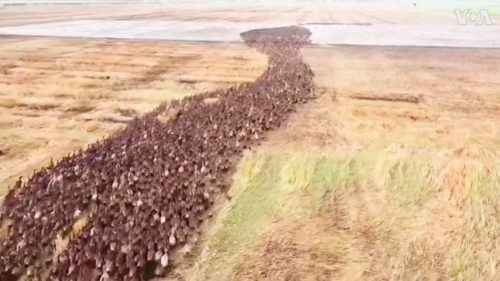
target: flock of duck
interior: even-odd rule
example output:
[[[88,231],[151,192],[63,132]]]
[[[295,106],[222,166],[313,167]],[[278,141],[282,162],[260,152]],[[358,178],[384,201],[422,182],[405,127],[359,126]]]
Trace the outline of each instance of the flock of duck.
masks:
[[[310,31],[297,27],[248,31],[241,35],[249,45],[268,55],[268,68],[256,81],[162,105],[151,112],[132,121],[121,131],[36,172],[26,181],[19,180],[5,198],[0,215],[0,225],[8,231],[0,237],[0,280],[77,280],[81,281],[106,280],[144,280],[165,274],[171,264],[172,253],[197,231],[214,201],[227,187],[227,178],[237,159],[244,149],[261,142],[264,132],[280,126],[297,105],[309,99],[313,93],[313,72],[302,60],[300,48],[309,41]],[[161,121],[160,116],[168,116],[167,121]]]

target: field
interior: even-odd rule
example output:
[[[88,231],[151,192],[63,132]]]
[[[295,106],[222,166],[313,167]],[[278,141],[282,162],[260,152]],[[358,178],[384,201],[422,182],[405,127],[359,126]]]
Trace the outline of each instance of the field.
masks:
[[[236,45],[145,42],[89,41],[78,39],[32,38],[28,39],[4,38],[0,40],[0,68],[2,72],[0,79],[0,127],[2,159],[0,170],[0,194],[5,195],[8,185],[12,185],[19,176],[30,176],[33,170],[42,167],[52,157],[56,159],[112,133],[134,117],[151,110],[162,102],[201,92],[230,86],[236,83],[252,81],[260,75],[266,64],[266,57],[244,46]]]
[[[239,166],[231,192],[231,201],[225,205],[198,248],[194,247],[195,257],[184,263],[191,266],[178,271],[189,280],[494,280],[498,278],[498,240],[499,176],[499,85],[494,78],[500,74],[496,66],[500,52],[495,50],[341,47],[329,48],[309,47],[302,52],[315,73],[319,97],[301,108],[283,129],[273,133],[265,144],[247,154]]]
[[[499,280],[499,273],[500,178],[500,49],[473,48],[340,46],[313,45],[302,48],[303,59],[313,70],[316,97],[298,108],[280,128],[266,134],[263,144],[245,151],[237,165],[228,194],[221,197],[209,212],[211,219],[202,226],[201,231],[179,250],[174,261],[175,266],[164,280]],[[148,112],[162,102],[254,80],[266,69],[267,57],[244,44],[21,37],[0,37],[0,194],[5,195],[19,176],[29,177],[33,170],[47,165],[51,158],[58,159],[122,128],[134,117]],[[175,14],[149,7],[115,9],[86,7],[77,12],[69,7],[60,7],[49,13],[37,11],[0,12],[0,26],[61,20],[71,16],[77,19],[205,20],[264,21],[272,13],[278,20],[308,22],[333,21],[355,23],[379,23],[452,25],[456,19],[438,9],[428,9],[424,15],[404,16],[396,8],[342,5],[323,7],[284,7],[274,12],[267,8],[241,9],[234,7],[213,9],[197,8],[187,5],[178,8]]]

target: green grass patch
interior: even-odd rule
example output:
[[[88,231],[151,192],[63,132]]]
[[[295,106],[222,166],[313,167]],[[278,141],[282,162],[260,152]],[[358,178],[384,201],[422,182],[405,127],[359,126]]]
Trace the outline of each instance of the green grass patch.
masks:
[[[498,256],[500,252],[500,244],[498,238],[498,234],[500,230],[500,174],[499,176],[500,167],[498,164],[491,173],[486,173],[480,172],[476,173],[468,185],[467,189],[468,193],[465,215],[465,229],[463,239],[452,249],[451,262],[451,276],[453,280],[499,280],[500,274],[497,270],[499,265]]]
[[[285,195],[284,190],[278,187],[280,167],[279,163],[283,161],[281,158],[263,154],[246,160],[239,165],[239,171],[234,188],[237,191],[232,200],[239,202],[230,211],[228,215],[222,221],[223,227],[217,234],[210,245],[211,249],[220,254],[229,251],[238,250],[252,246],[256,241],[255,237],[262,233],[271,215],[276,211],[280,198]]]
[[[231,267],[241,262],[244,255],[252,251],[273,221],[284,217],[302,222],[306,221],[313,212],[321,208],[325,195],[337,192],[354,195],[360,191],[379,186],[387,186],[391,192],[390,199],[394,206],[409,206],[415,208],[438,189],[429,180],[431,167],[427,160],[411,156],[403,157],[380,151],[335,152],[317,151],[301,151],[276,148],[268,148],[247,154],[239,164],[232,189],[233,197],[230,209],[221,217],[220,226],[208,243],[209,252],[215,257],[213,267],[230,271]],[[380,222],[375,219],[373,223],[380,226],[388,222]]]

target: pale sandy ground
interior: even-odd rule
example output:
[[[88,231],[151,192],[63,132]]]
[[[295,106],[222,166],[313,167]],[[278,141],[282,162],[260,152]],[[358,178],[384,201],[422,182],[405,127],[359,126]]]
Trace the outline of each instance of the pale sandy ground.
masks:
[[[142,5],[80,6],[76,9],[72,6],[9,8],[0,10],[0,26],[10,26],[23,24],[71,20],[96,19],[137,20],[172,21],[209,21],[214,20],[232,22],[264,22],[268,21],[281,22],[314,23],[322,22],[335,23],[407,24],[412,25],[456,25],[456,18],[452,11],[432,9],[422,7],[389,5],[378,6],[358,4],[302,5],[284,5],[280,6],[260,5],[243,6],[227,5]]]
[[[0,11],[0,35],[47,36],[70,37],[135,39],[195,41],[241,42],[240,33],[252,29],[279,26],[298,25],[308,27],[312,32],[312,43],[319,44],[375,45],[386,46],[431,46],[500,48],[500,6],[488,9],[492,25],[478,25],[474,24],[460,25],[452,4],[448,9],[406,4],[379,4],[375,5],[361,4],[335,4],[326,5],[265,5],[243,6],[206,4],[202,5],[143,5],[83,6],[78,8],[63,6],[8,8]],[[477,12],[479,8],[472,8],[471,13]]]
[[[246,81],[252,81],[261,74],[267,62],[266,57],[243,45],[217,44],[188,44],[144,42],[121,42],[100,40],[33,38],[1,38],[0,43],[0,147],[2,153],[0,157],[0,194],[5,194],[7,186],[20,176],[28,176],[33,170],[46,164],[52,157],[57,158],[109,134],[124,126],[122,122],[148,111],[165,101]]]
[[[76,20],[132,20],[197,22],[204,21],[245,22],[286,22],[300,24],[322,23],[333,24],[383,24],[417,26],[457,26],[457,20],[454,9],[459,8],[471,8],[472,12],[484,7],[478,4],[472,5],[449,5],[449,7],[440,7],[421,5],[414,6],[410,4],[350,4],[346,3],[316,4],[307,3],[302,5],[224,5],[211,4],[199,5],[190,4],[176,5],[131,5],[93,6],[89,5],[77,6],[63,6],[11,7],[0,10],[0,26],[13,26],[49,22]],[[487,7],[494,24],[500,24],[500,4]]]
[[[139,40],[155,40],[201,42],[223,42],[244,43],[239,34],[248,30],[266,28],[297,25],[307,28],[312,32],[311,43],[317,45],[357,45],[380,46],[423,46],[456,47],[500,48],[500,25],[455,25],[435,26],[413,25],[377,24],[344,24],[302,23],[281,21],[251,22],[197,21],[167,21],[137,20],[73,20],[57,22],[41,23],[8,27],[0,27],[0,35],[35,36],[57,37],[130,39]]]

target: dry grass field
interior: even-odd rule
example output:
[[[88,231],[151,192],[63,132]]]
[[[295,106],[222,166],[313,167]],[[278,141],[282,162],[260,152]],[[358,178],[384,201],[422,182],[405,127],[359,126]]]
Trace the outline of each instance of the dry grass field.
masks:
[[[0,43],[0,162],[0,195],[5,195],[8,187],[20,176],[29,176],[33,170],[44,166],[52,157],[56,159],[110,134],[136,115],[145,113],[165,101],[246,81],[252,81],[261,74],[267,63],[266,57],[243,45],[142,42],[123,42],[103,40],[33,38],[1,38]]]
[[[342,47],[327,48],[311,47],[302,52],[316,75],[318,99],[307,104],[296,113],[284,128],[272,134],[259,149],[249,152],[240,164],[231,193],[232,200],[222,205],[215,220],[186,257],[177,273],[172,274],[171,280],[498,280],[500,242],[497,236],[499,226],[500,194],[498,190],[500,179],[500,96],[499,71],[500,51],[463,49]]]
[[[317,97],[299,109],[281,129],[270,134],[259,148],[247,152],[239,164],[228,196],[220,201],[200,235],[182,249],[175,268],[165,280],[500,280],[500,191],[500,49],[420,48],[400,47],[311,46],[303,49],[304,59],[314,70]],[[161,102],[245,81],[252,81],[262,73],[267,63],[266,57],[242,45],[209,44],[42,38],[0,38],[0,196],[21,175],[26,176],[49,161],[82,147],[122,127],[126,121],[153,108]],[[346,5],[239,9],[235,7],[201,8],[194,13],[190,5],[175,8],[135,7],[82,7],[77,11],[67,7],[57,7],[52,12],[0,10],[0,26],[68,19],[104,19],[265,21],[271,18],[276,21],[409,24],[456,24],[456,17],[440,10],[418,10]]]

